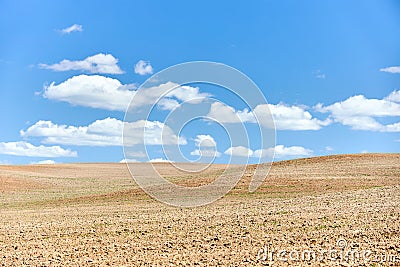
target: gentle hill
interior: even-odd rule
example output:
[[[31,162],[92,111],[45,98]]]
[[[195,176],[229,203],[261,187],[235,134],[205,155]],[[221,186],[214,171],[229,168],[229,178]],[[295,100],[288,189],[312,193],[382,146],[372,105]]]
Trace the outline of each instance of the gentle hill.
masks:
[[[79,163],[75,164],[31,165],[0,166],[0,177],[1,207],[35,204],[66,203],[102,201],[112,201],[118,199],[127,200],[140,198],[148,199],[147,195],[139,188],[131,177],[126,165],[119,163]],[[274,162],[267,178],[261,187],[253,194],[248,193],[248,185],[255,165],[248,166],[246,174],[230,194],[240,196],[263,195],[267,197],[286,197],[298,195],[310,195],[331,192],[372,188],[400,184],[400,154],[357,154],[353,155],[337,155],[307,158]],[[205,171],[199,174],[187,173],[177,170],[169,163],[156,163],[157,170],[168,179],[178,184],[189,186],[196,186],[207,183],[213,180],[225,169],[226,165],[213,165]],[[150,163],[134,163],[133,167],[139,169]]]

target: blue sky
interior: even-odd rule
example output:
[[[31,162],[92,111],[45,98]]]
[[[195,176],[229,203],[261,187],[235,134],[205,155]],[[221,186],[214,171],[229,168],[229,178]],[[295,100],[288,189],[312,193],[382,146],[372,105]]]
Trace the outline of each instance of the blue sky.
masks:
[[[124,157],[117,127],[124,118],[125,98],[154,73],[176,64],[191,61],[212,61],[227,64],[243,72],[255,82],[265,95],[276,123],[276,159],[333,154],[369,152],[400,152],[400,33],[400,3],[396,1],[253,1],[249,2],[207,1],[193,2],[145,1],[0,1],[0,117],[1,121],[0,150],[0,163],[24,164],[38,162],[120,162]],[[200,138],[216,145],[216,162],[227,162],[230,148],[222,131],[215,126],[204,127],[196,126],[200,131],[183,131],[187,142],[181,147],[188,158],[194,159]],[[221,101],[230,96],[216,93],[217,89],[211,86],[193,85],[187,92],[217,94]],[[137,155],[130,160],[143,161],[165,157],[156,145],[151,148],[149,159]],[[95,129],[114,129],[112,133],[89,134]],[[237,153],[254,153],[259,147],[245,147],[252,150],[237,149]],[[100,95],[95,92],[102,87],[107,94]],[[232,106],[235,112],[243,111],[243,107]]]

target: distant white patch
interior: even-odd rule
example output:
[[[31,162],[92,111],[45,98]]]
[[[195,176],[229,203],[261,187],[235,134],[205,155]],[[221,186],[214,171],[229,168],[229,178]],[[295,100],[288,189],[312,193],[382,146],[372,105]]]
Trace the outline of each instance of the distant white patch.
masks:
[[[149,162],[154,163],[170,163],[174,161],[167,160],[162,158],[157,158],[149,160]]]
[[[393,66],[391,67],[381,68],[380,70],[381,72],[394,73],[400,73],[400,66]]]
[[[323,73],[322,72],[321,70],[315,70],[317,71],[313,72],[316,78],[321,79],[325,79],[326,77],[327,76]]]
[[[326,146],[325,149],[327,151],[333,151],[334,149],[330,146]]]
[[[133,159],[124,159],[119,162],[120,163],[134,163],[139,162],[137,160]]]
[[[69,34],[73,32],[82,32],[83,30],[83,26],[78,24],[74,24],[70,26],[59,31],[64,34]]]
[[[135,73],[140,75],[144,75],[153,74],[153,68],[150,63],[149,61],[140,60],[135,64],[134,71]]]
[[[29,164],[44,164],[42,165],[49,164],[56,164],[56,162],[52,160],[41,160],[43,161],[32,162]]]

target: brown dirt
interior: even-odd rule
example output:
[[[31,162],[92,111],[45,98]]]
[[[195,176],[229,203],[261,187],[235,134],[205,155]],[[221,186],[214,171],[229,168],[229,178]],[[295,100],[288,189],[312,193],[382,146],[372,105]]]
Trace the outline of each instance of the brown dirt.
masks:
[[[400,266],[400,154],[363,154],[309,158],[274,163],[269,176],[260,188],[254,193],[247,192],[252,166],[248,167],[247,173],[232,192],[219,201],[204,207],[184,209],[167,206],[148,197],[134,182],[124,164],[76,164],[20,166],[0,166],[0,265],[7,266],[31,265],[36,266],[99,266],[114,265],[185,266],[189,265],[212,266],[281,266]],[[213,180],[226,166],[217,164],[200,176],[177,172],[168,164],[157,164],[169,179],[180,184],[192,186]],[[275,255],[273,261],[258,259],[267,247],[271,250],[282,250],[298,252],[315,251],[318,255],[325,250],[329,252],[336,249],[336,261],[326,256],[311,260],[283,261]],[[339,258],[346,252],[363,252],[371,250],[370,261]],[[335,243],[340,239],[347,240],[347,246],[342,249]],[[383,255],[389,258],[372,258]]]

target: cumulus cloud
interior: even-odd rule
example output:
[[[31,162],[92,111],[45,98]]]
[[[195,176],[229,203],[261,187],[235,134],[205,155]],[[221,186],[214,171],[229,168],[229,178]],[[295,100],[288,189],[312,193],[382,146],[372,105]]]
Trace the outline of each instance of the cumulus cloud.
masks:
[[[312,155],[313,151],[309,149],[299,146],[294,146],[286,147],[283,145],[277,145],[273,148],[261,149],[254,150],[254,151],[246,147],[240,146],[228,148],[224,153],[224,154],[242,157],[254,157],[258,158],[271,157],[275,154],[275,158],[294,157],[304,156],[308,156]]]
[[[72,61],[65,59],[58,63],[49,65],[41,63],[39,67],[43,69],[49,69],[55,71],[67,71],[74,70],[85,71],[90,73],[111,74],[120,74],[124,73],[117,64],[118,60],[113,55],[109,54],[105,54],[99,53],[99,54],[87,57],[83,60]]]
[[[146,88],[142,88],[142,91],[136,95],[135,100],[135,105],[129,108],[138,108],[143,105],[151,105],[157,102],[157,107],[163,110],[172,110],[179,106],[181,102],[185,102],[193,104],[197,104],[202,102],[211,95],[207,93],[201,93],[199,87],[194,87],[185,85],[181,86],[173,82],[167,82],[153,87]],[[164,96],[160,99],[159,98],[160,96]]]
[[[361,130],[385,132],[400,132],[400,122],[385,125],[379,122],[374,118],[379,117],[395,117],[400,116],[400,104],[395,102],[390,101],[390,99],[396,99],[398,95],[398,91],[395,91],[387,97],[383,99],[367,99],[365,96],[361,95],[352,96],[344,101],[338,102],[328,106],[324,106],[321,104],[316,105],[316,110],[320,112],[329,112],[335,121],[342,124],[350,127],[355,130]]]
[[[109,110],[125,111],[129,104],[132,98],[137,92],[131,89],[135,89],[134,85],[122,85],[119,80],[97,75],[87,76],[89,75],[80,75],[78,76],[74,76],[59,84],[52,83],[44,89],[43,95],[45,98],[67,102],[74,105],[84,106],[94,108],[99,108]]]
[[[274,150],[275,152],[275,157],[278,158],[298,156],[308,156],[312,155],[313,151],[310,149],[305,148],[300,146],[294,146],[286,147],[282,145],[277,145]]]
[[[194,139],[196,146],[212,147],[216,147],[216,142],[214,138],[212,136],[208,135],[197,135],[195,139]]]
[[[247,109],[236,111],[234,108],[219,102],[215,102],[211,106],[208,116],[222,123],[243,123],[247,122],[252,123],[256,123],[256,118],[254,114],[256,115],[261,125],[265,127],[273,127],[273,122],[269,120],[270,116],[268,110],[268,108],[274,120],[276,129],[279,130],[318,130],[323,126],[327,125],[332,121],[328,120],[322,121],[312,117],[312,116],[304,107],[296,106],[290,106],[280,103],[276,105],[270,104],[263,104],[256,106],[253,112],[252,112]]]
[[[134,71],[135,73],[140,75],[144,75],[153,74],[153,68],[150,63],[149,61],[140,60],[135,64]]]
[[[252,122],[256,122],[254,115],[247,109],[242,110],[244,111],[236,110],[232,107],[224,104],[220,102],[215,102],[211,104],[210,110],[207,116],[216,120],[220,122],[221,123],[239,123]]]
[[[160,95],[166,95],[158,103],[159,109],[171,110],[178,106],[180,101],[187,101],[192,104],[199,103],[210,95],[206,93],[201,93],[199,87],[181,86],[173,82],[169,82],[148,88],[143,88],[140,94],[136,96],[137,92],[134,84],[123,85],[119,80],[98,75],[83,75],[74,76],[59,84],[52,83],[44,88],[43,96],[46,98],[71,103],[69,104],[109,110],[125,111],[128,107],[133,97],[136,95],[134,105],[129,108],[139,108],[146,105],[151,105],[157,102]]]
[[[273,104],[266,104],[258,105],[254,110],[255,113],[260,120],[260,123],[268,128],[269,121],[262,118],[268,118],[268,112],[267,108],[269,108],[271,114],[274,120],[275,126],[277,130],[319,130],[323,126],[329,125],[332,122],[328,119],[323,121],[313,117],[310,112],[306,111],[304,107],[298,106],[291,106],[281,103],[275,105]]]
[[[74,24],[70,26],[59,31],[64,34],[69,34],[73,32],[82,32],[83,30],[83,29],[82,25],[76,24]]]
[[[400,66],[393,66],[391,67],[381,68],[380,70],[381,72],[396,73],[400,73]]]
[[[220,157],[221,153],[217,151],[217,144],[215,140],[212,136],[208,135],[197,135],[195,139],[194,138],[195,144],[198,148],[199,149],[196,149],[190,153],[193,156],[214,157]]]
[[[180,103],[177,100],[169,98],[162,98],[157,104],[158,108],[160,108],[162,110],[173,110],[178,107],[179,107]]]
[[[0,154],[3,154],[19,156],[36,157],[46,157],[50,158],[59,157],[77,157],[77,151],[72,151],[68,149],[64,149],[59,146],[53,146],[49,147],[41,145],[40,146],[36,146],[24,141],[17,142],[0,142]]]
[[[122,146],[122,135],[124,127],[124,122],[113,118],[107,118],[102,120],[98,120],[87,126],[75,126],[59,125],[49,121],[39,121],[30,127],[25,131],[20,131],[21,137],[37,137],[44,138],[42,142],[48,144],[58,144],[82,146]],[[157,121],[150,121],[140,120],[135,122],[125,123],[125,137],[126,145],[133,145],[145,143],[149,145],[187,144],[186,138],[176,136],[170,128],[162,123]]]
[[[206,93],[200,93],[200,91],[199,87],[195,87],[183,85],[184,86],[179,86],[177,87],[173,90],[168,93],[167,93],[165,97],[170,98],[174,98],[179,100],[183,102],[189,102],[195,104],[200,103],[206,98],[210,96],[210,94]],[[169,84],[175,87],[177,85],[175,84],[170,82],[166,84]]]
[[[388,101],[399,103],[400,103],[400,90],[395,90],[386,97],[384,99]]]
[[[232,156],[245,157],[249,157],[253,155],[253,151],[250,149],[246,147],[242,146],[237,146],[235,147],[231,147],[227,149],[224,153],[224,154]]]

